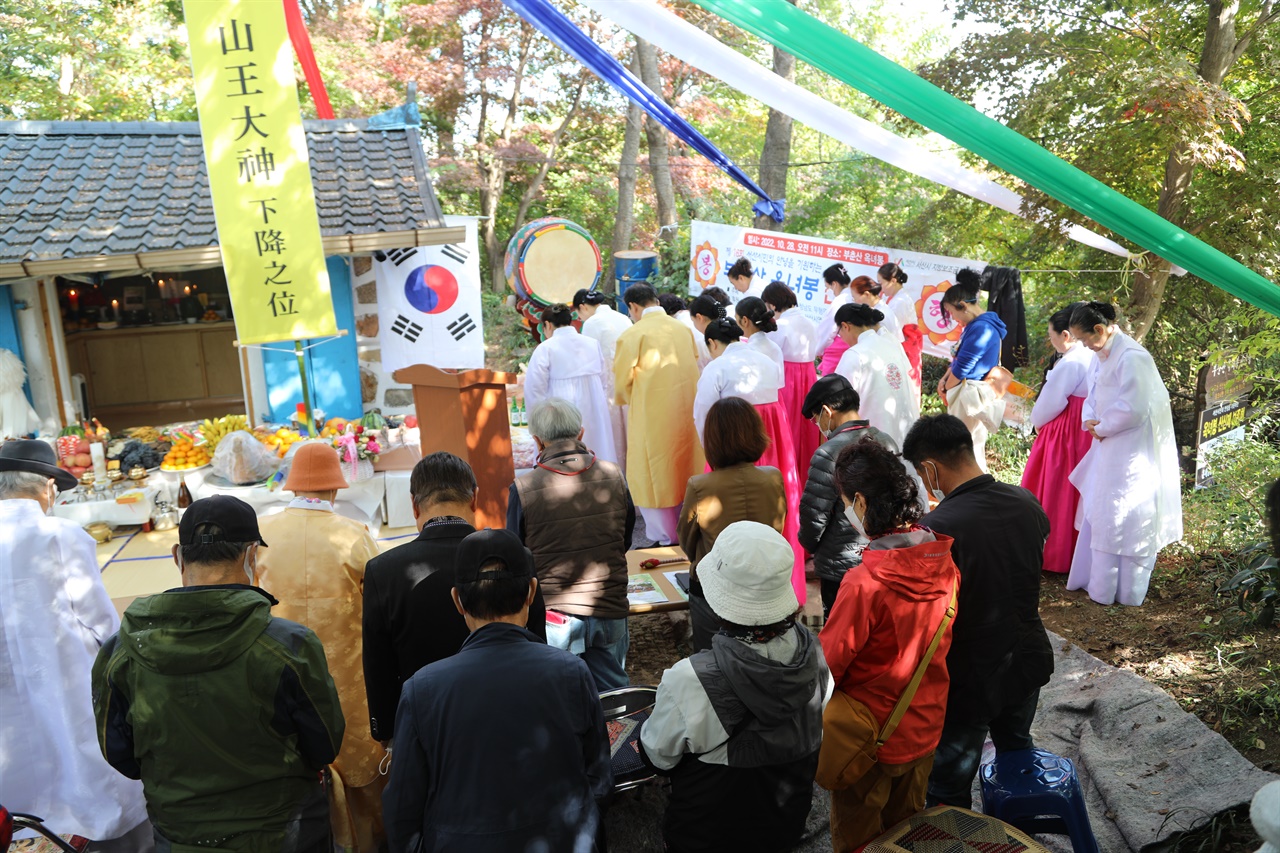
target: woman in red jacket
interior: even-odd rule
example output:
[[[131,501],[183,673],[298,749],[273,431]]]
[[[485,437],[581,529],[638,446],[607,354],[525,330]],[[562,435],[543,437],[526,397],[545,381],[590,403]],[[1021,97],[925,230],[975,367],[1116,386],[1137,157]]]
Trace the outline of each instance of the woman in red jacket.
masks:
[[[836,688],[865,705],[882,726],[906,689],[940,625],[961,579],[950,554],[952,539],[916,525],[921,515],[917,489],[896,455],[877,442],[865,439],[845,448],[838,458],[835,473],[851,526],[869,539],[861,567],[845,573],[829,617],[819,637]],[[876,764],[849,788],[832,792],[831,820],[833,849],[838,852],[854,850],[924,807],[928,779],[944,719],[949,683],[946,664],[951,632],[949,624],[899,725],[878,752]]]

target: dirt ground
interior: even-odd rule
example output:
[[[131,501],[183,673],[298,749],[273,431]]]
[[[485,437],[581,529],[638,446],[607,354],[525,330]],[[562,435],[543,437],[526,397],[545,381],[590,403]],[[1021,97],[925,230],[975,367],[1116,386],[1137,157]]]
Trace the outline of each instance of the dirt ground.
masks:
[[[1226,571],[1213,556],[1176,554],[1161,557],[1146,603],[1140,608],[1096,605],[1082,591],[1066,592],[1064,575],[1044,574],[1040,611],[1046,626],[1113,666],[1128,669],[1167,691],[1185,708],[1227,739],[1247,758],[1262,769],[1280,773],[1280,631],[1253,626],[1229,597],[1216,595],[1216,587],[1226,580]],[[633,684],[658,684],[662,671],[690,652],[684,637],[683,614],[655,614],[631,619],[631,645],[627,666]],[[1237,814],[1228,814],[1181,842],[1179,851],[1238,853],[1256,850],[1260,842],[1250,827],[1245,808]]]

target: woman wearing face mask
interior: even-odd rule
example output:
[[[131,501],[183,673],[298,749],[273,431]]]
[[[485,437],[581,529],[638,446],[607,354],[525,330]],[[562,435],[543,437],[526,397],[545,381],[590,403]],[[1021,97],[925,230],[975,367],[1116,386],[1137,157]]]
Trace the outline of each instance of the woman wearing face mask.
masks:
[[[1081,495],[1081,523],[1067,584],[1068,590],[1087,589],[1091,599],[1107,606],[1115,602],[1133,606],[1142,605],[1159,550],[1182,537],[1179,463],[1168,393],[1150,354],[1116,326],[1116,308],[1106,303],[1088,302],[1072,310],[1070,332],[1098,356],[1088,373],[1088,394],[1082,408],[1083,428],[1092,438],[1090,449],[1069,477]]]
[[[786,377],[783,353],[780,346],[768,337],[768,333],[777,331],[777,325],[772,310],[759,297],[746,297],[738,302],[735,309],[738,323],[748,346],[767,356],[777,366],[779,387],[785,386]]]
[[[752,404],[761,416],[770,443],[759,464],[777,467],[782,474],[787,500],[787,520],[782,532],[796,551],[796,569],[792,581],[801,602],[805,600],[804,555],[797,538],[797,512],[802,485],[797,474],[795,452],[789,423],[779,401],[781,376],[772,359],[741,341],[742,328],[732,320],[720,319],[708,325],[705,338],[713,359],[699,378],[693,411],[699,437],[703,439],[707,414],[715,402],[726,397],[738,397]]]
[[[832,792],[831,823],[833,851],[853,851],[891,826],[923,809],[933,755],[941,736],[949,683],[946,662],[960,576],[950,553],[952,539],[919,526],[921,510],[916,483],[908,477],[898,456],[873,440],[865,438],[843,449],[835,467],[846,518],[869,542],[862,555],[862,569],[846,573],[819,639],[838,692],[863,704],[883,726],[926,657],[922,677],[897,726],[878,750],[875,764],[849,787]],[[824,745],[820,766],[839,742],[834,738]],[[846,701],[837,694],[832,703]],[[937,646],[928,652],[937,634]]]
[[[900,446],[910,428],[920,416],[919,408],[909,377],[909,365],[900,344],[891,338],[877,333],[877,329],[884,316],[880,311],[861,304],[843,305],[835,317],[840,336],[849,346],[836,368],[836,373],[846,377],[861,399],[861,412],[872,425],[888,434]]]
[[[816,326],[797,307],[796,294],[780,281],[774,281],[765,288],[762,300],[773,310],[777,330],[766,334],[781,348],[785,380],[780,398],[792,428],[797,458],[798,473],[802,481],[807,477],[810,461],[814,452],[822,441],[821,435],[809,420],[801,415],[804,399],[816,380],[814,361],[816,354]]]
[[[1068,476],[1088,451],[1092,438],[1081,429],[1081,414],[1087,392],[1087,375],[1096,357],[1071,334],[1069,326],[1073,310],[1084,303],[1076,302],[1054,313],[1049,319],[1048,336],[1054,350],[1062,356],[1049,371],[1030,416],[1038,432],[1020,484],[1036,495],[1050,520],[1050,533],[1045,548],[1043,570],[1064,574],[1070,570],[1077,534],[1075,522],[1080,493],[1069,483]]]
[[[918,400],[921,392],[921,360],[923,340],[914,300],[909,294],[902,293],[909,277],[896,262],[882,265],[877,274],[877,279],[890,310],[897,320],[903,335],[902,344],[912,370],[912,380],[915,385]]]
[[[819,371],[824,376],[834,372],[841,356],[849,346],[837,336],[835,314],[843,305],[850,304],[852,300],[850,291],[851,277],[842,264],[835,264],[824,270],[823,276],[830,296],[830,300],[827,312],[817,326],[816,335],[817,349],[822,358]]]
[[[898,448],[893,439],[868,423],[859,413],[860,399],[846,378],[837,373],[818,378],[804,399],[800,414],[820,431],[824,439],[811,458],[811,464],[800,503],[799,518],[799,537],[801,545],[812,554],[815,572],[819,578],[824,615],[829,612],[844,574],[859,565],[866,540],[857,533],[846,519],[835,474],[836,460],[846,447],[869,437],[896,453]],[[923,487],[913,469],[904,462],[904,472],[918,483],[918,490],[923,496]],[[921,498],[921,513],[928,506]]]

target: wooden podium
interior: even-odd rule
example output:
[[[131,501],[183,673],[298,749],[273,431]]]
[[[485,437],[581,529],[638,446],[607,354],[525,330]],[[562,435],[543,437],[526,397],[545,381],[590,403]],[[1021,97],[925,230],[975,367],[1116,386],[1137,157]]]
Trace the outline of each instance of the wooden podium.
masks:
[[[424,456],[432,452],[447,451],[466,460],[474,472],[477,482],[476,527],[505,528],[509,486],[515,481],[506,386],[517,381],[516,375],[480,369],[450,373],[427,365],[414,365],[394,372],[393,379],[398,383],[411,385],[421,436],[421,449]]]

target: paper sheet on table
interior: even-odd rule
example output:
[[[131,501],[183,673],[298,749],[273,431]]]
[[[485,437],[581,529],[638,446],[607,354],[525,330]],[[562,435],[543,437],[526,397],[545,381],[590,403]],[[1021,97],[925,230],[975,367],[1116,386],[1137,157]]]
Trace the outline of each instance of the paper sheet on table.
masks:
[[[642,573],[633,575],[628,578],[627,597],[630,604],[661,604],[669,601],[666,595],[657,587],[656,583],[649,574]]]

